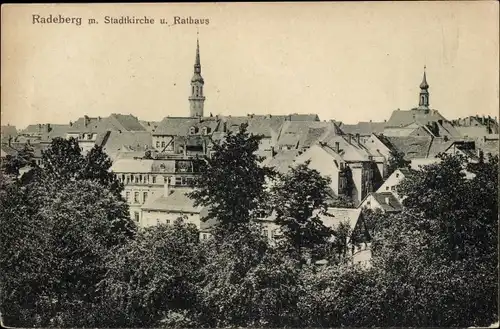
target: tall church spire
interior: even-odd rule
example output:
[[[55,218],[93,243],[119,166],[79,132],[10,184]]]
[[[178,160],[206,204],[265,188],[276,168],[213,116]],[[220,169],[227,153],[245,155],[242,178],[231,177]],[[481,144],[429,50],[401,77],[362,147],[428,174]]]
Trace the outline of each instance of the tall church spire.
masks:
[[[189,97],[190,107],[190,117],[203,117],[204,104],[205,98],[203,94],[204,79],[201,75],[201,67],[200,54],[199,39],[197,35],[197,41],[196,54],[194,68],[194,72],[193,76],[191,80],[191,96]]]
[[[424,70],[423,79],[420,85],[419,104],[419,108],[426,109],[430,108],[429,107],[429,92],[428,90],[429,86],[426,79],[426,68],[424,65]]]

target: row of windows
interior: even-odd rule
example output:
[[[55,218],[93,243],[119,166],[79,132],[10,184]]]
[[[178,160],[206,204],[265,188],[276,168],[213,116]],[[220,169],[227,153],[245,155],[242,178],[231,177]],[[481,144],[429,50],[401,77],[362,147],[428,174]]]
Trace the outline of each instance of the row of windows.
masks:
[[[140,203],[144,204],[146,201],[148,197],[148,192],[143,192],[142,195],[142,199],[140,199],[141,194],[139,193],[141,192],[134,192],[133,197],[133,198],[131,201],[131,193],[128,191],[126,191],[125,196],[126,201],[129,203],[132,201],[133,201],[132,203]]]
[[[166,147],[167,143],[164,141],[156,141],[156,148],[160,148],[162,149]]]
[[[210,133],[211,132],[211,128],[209,127],[202,127],[202,134],[206,135]],[[190,130],[190,134],[193,135],[198,133],[199,132],[199,128],[197,127],[191,127]]]
[[[139,174],[123,174],[118,176],[118,178],[122,183],[127,184],[135,183],[140,184],[138,183],[147,184],[155,184],[156,182],[156,177],[155,175]]]

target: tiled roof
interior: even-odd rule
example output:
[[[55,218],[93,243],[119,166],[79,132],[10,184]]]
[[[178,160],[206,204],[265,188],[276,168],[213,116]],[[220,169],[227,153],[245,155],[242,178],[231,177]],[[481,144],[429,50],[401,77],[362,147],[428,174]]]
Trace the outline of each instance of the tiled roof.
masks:
[[[399,211],[403,210],[402,209],[402,205],[401,204],[391,192],[382,192],[378,193],[372,193],[372,195],[377,202],[379,203],[383,210],[390,212]]]
[[[328,208],[327,215],[319,215],[324,225],[333,229],[337,228],[339,224],[343,222],[347,222],[350,226],[351,230],[355,230],[354,229],[360,217],[361,213],[361,209],[353,208]]]
[[[112,172],[119,173],[151,173],[154,161],[150,159],[134,159],[125,158],[121,159],[117,159],[112,165],[110,169]]]
[[[131,131],[144,131],[146,130],[143,125],[139,122],[138,118],[132,115],[114,114],[112,114],[106,119],[116,121],[116,127],[118,130]]]
[[[368,136],[374,133],[378,134],[383,132],[386,124],[385,122],[360,122],[357,124],[340,124],[340,128],[344,133],[349,134],[359,134],[362,136]]]
[[[351,142],[348,141],[348,136],[335,136],[325,141],[330,148],[335,152],[336,143],[339,143],[340,155],[344,161],[353,162],[357,162],[370,161],[369,158],[371,154],[363,145],[356,142],[354,138],[351,138]]]
[[[3,142],[3,139],[7,139],[10,135],[10,137],[14,137],[17,136],[17,130],[15,126],[7,125],[2,125],[0,128],[0,134]]]
[[[387,136],[385,137],[395,149],[405,154],[405,158],[409,159],[420,158],[427,158],[428,152],[432,141],[432,137],[412,137],[408,136],[400,137],[390,137]]]
[[[158,126],[160,122],[158,121],[148,121],[140,120],[139,122],[146,130],[150,132],[154,132],[155,130]]]
[[[298,148],[308,147],[318,140],[323,140],[329,136],[335,136],[341,133],[337,125],[330,121],[327,122],[323,121],[285,121],[278,137],[278,145],[283,146],[300,147]]]
[[[80,118],[73,123],[70,124],[68,131],[73,132],[93,132],[116,131],[126,131],[130,132],[131,131],[135,132],[140,131],[146,131],[146,129],[142,126],[137,117],[130,115],[126,115],[113,113],[108,117],[103,118],[99,117],[91,117],[85,116]]]
[[[1,144],[0,146],[1,152],[1,156],[2,158],[8,155],[14,156],[13,155],[17,154],[18,150],[19,149],[13,148],[15,147],[10,146],[7,144]]]
[[[214,117],[197,118],[175,117],[166,117],[161,121],[153,134],[156,135],[183,136],[189,135],[189,131],[191,127],[197,127],[199,130],[203,127],[209,127],[213,133],[219,127],[220,121]]]
[[[438,154],[446,152],[455,142],[456,141],[446,140],[442,138],[433,138],[427,155],[429,157],[436,157]]]
[[[49,132],[45,132],[41,134],[41,139],[44,141],[50,141],[55,138],[66,138],[66,136],[70,127],[69,125],[53,124],[51,124]]]
[[[430,109],[428,110],[416,109],[412,109],[407,111],[397,110],[393,112],[390,118],[386,123],[385,127],[404,127],[409,125],[415,122],[425,125],[429,122],[436,122],[439,120],[447,121],[437,110]]]
[[[150,132],[146,131],[131,132],[127,131],[117,132],[119,131],[108,131],[104,132],[98,133],[95,144],[103,146],[103,150],[113,159],[119,152],[126,151],[136,151],[149,149],[152,148],[152,137]]]
[[[163,195],[155,199],[150,200],[145,203],[142,207],[143,210],[150,210],[165,211],[176,212],[195,213],[199,213],[203,210],[203,206],[194,206],[194,201],[186,195],[192,190],[184,189],[172,189],[168,196]]]
[[[295,149],[293,150],[288,150],[280,151],[273,157],[268,158],[261,163],[266,166],[271,167],[281,173],[285,173],[289,171],[290,166],[292,166],[300,151]]]

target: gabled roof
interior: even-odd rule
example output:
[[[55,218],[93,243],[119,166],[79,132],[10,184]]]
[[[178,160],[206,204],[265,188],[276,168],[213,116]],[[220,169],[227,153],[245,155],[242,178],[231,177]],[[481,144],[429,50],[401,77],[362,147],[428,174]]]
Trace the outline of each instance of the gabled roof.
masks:
[[[362,136],[368,136],[374,133],[378,134],[379,133],[383,133],[384,129],[386,125],[386,122],[360,122],[356,124],[340,124],[340,128],[344,133],[349,134],[359,134]]]
[[[354,138],[351,138],[351,142],[348,141],[348,136],[343,135],[341,136],[334,136],[324,142],[331,148],[334,152],[336,147],[336,143],[339,143],[340,155],[344,161],[351,162],[359,162],[370,161],[370,157],[373,155],[361,144],[356,142]]]
[[[347,222],[353,232],[356,226],[361,215],[361,209],[353,208],[327,208],[327,215],[319,215],[324,225],[334,229],[338,227],[340,223]]]
[[[303,148],[308,147],[317,141],[326,139],[329,137],[336,136],[342,133],[336,124],[330,121],[285,121],[281,129],[280,134],[278,137],[278,146],[287,146]]]
[[[189,135],[190,130],[191,126],[200,129],[204,127],[209,127],[211,131],[210,133],[216,131],[220,124],[220,120],[215,117],[194,118],[182,117],[166,117],[160,122],[153,135],[183,136]]]
[[[158,126],[160,122],[158,121],[149,121],[139,120],[140,124],[144,127],[145,130],[150,132],[154,132],[155,130]]]
[[[420,158],[427,158],[428,152],[432,142],[432,137],[414,137],[408,136],[396,137],[390,136],[392,137],[385,136],[385,140],[389,142],[392,147],[396,150],[405,154],[405,158],[409,159]]]
[[[73,123],[70,124],[68,131],[76,133],[77,132],[93,132],[116,131],[135,131],[147,131],[140,123],[137,117],[130,115],[126,115],[113,113],[108,117],[91,117],[85,116],[78,119]]]
[[[197,213],[199,214],[204,208],[201,206],[194,206],[194,200],[190,199],[187,194],[192,190],[186,189],[177,189],[173,188],[168,196],[163,195],[155,199],[151,199],[146,202],[142,207],[143,210],[152,210],[170,212]]]
[[[115,114],[111,114],[107,119],[111,121],[112,120],[114,124],[116,121],[116,127],[118,130],[127,131],[146,131],[146,130],[143,125],[139,122],[138,118],[132,115]]]
[[[273,168],[281,173],[285,173],[289,171],[290,167],[294,164],[295,160],[299,154],[299,150],[293,149],[295,150],[288,150],[280,151],[273,157],[266,158],[261,164]]]
[[[1,126],[0,127],[0,133],[3,143],[3,140],[8,138],[10,135],[10,137],[14,137],[17,136],[17,130],[15,126],[7,125],[3,125]]]
[[[106,131],[98,133],[95,144],[103,147],[103,149],[113,160],[119,152],[128,151],[144,151],[152,148],[152,137],[150,132],[146,131],[139,131],[135,132],[125,131],[120,132],[118,131]]]
[[[383,192],[377,193],[373,192],[371,194],[375,200],[379,203],[381,207],[384,211],[391,212],[401,211],[402,207],[401,203],[397,200],[393,193],[389,192]]]
[[[439,120],[446,121],[446,120],[437,110],[429,109],[421,109],[416,108],[409,110],[397,110],[393,112],[390,118],[386,123],[385,128],[404,127],[416,122],[420,124],[425,125],[431,122],[438,122]]]

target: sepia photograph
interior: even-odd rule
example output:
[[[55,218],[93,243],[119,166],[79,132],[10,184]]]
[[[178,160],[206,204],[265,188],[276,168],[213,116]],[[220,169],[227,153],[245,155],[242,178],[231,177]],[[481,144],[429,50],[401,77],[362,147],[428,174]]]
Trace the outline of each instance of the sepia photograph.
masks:
[[[493,328],[499,326],[498,210],[499,104],[499,5],[497,1],[405,1],[339,2],[198,3],[2,4],[1,11],[0,324],[1,328],[246,328],[427,327]]]

